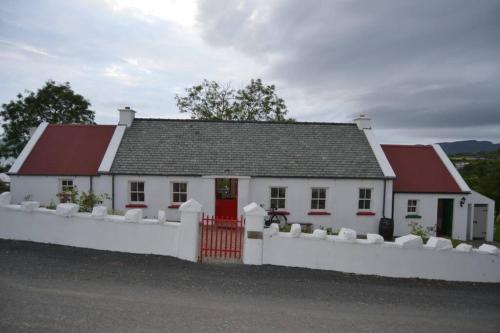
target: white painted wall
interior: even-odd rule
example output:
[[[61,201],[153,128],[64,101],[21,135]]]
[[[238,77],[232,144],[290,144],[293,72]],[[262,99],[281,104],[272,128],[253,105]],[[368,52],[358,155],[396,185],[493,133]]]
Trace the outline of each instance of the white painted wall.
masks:
[[[211,206],[210,203],[215,191],[215,184],[213,179],[206,179],[199,177],[176,177],[154,176],[130,176],[120,175],[115,177],[115,209],[122,211],[129,209],[125,206],[132,203],[129,199],[129,181],[144,181],[145,185],[145,203],[148,207],[143,209],[144,216],[150,218],[156,218],[159,210],[165,210],[167,220],[174,221],[180,221],[180,213],[178,208],[168,208],[172,203],[172,182],[187,182],[187,197],[192,198],[201,203],[206,208],[205,213],[213,214],[213,210],[215,205],[215,200]],[[210,213],[210,207],[213,207]]]
[[[32,200],[40,202],[43,205],[48,205],[52,200],[55,204],[59,203],[59,198],[55,195],[60,192],[60,179],[72,179],[79,192],[89,192],[90,186],[90,176],[29,176],[11,175],[11,185],[12,203],[21,203],[27,195],[32,195]],[[93,191],[97,194],[102,193],[102,194],[106,193],[111,197],[111,176],[102,175],[92,177],[93,187]],[[110,206],[110,200],[106,200],[103,204]]]
[[[287,217],[289,222],[311,222],[316,227],[330,227],[338,229],[342,227],[352,228],[360,234],[378,232],[378,224],[382,214],[384,180],[358,180],[336,179],[301,179],[279,178],[251,178],[250,185],[249,202],[255,202],[266,209],[270,209],[270,187],[281,186],[287,187],[287,197],[285,210],[291,212]],[[327,189],[326,211],[332,215],[322,216],[307,215],[310,211],[311,191],[312,187],[323,187]],[[357,216],[359,188],[372,188],[372,211],[376,214],[373,216]],[[386,216],[390,217],[391,212],[392,188],[392,181],[387,181],[386,194]]]
[[[39,209],[33,212],[22,211],[18,205],[0,206],[0,238],[31,241],[96,249],[135,253],[167,255],[172,256],[177,256],[180,224],[173,222],[160,223],[156,220],[143,220],[143,223],[137,223],[125,222],[124,216],[110,216],[103,219],[92,218],[89,213],[80,213],[72,217],[64,217],[56,215],[54,210]]]
[[[261,203],[266,210],[270,208],[270,187],[275,186],[287,186],[286,210],[290,212],[288,218],[289,222],[308,222],[313,223],[315,227],[335,228],[348,227],[354,229],[360,234],[364,234],[378,231],[378,223],[382,215],[384,180],[313,179],[275,178],[254,178],[244,177],[238,179],[238,215],[243,215],[243,207],[252,202]],[[172,182],[187,182],[187,197],[195,199],[203,205],[205,214],[213,215],[215,207],[215,177],[179,177],[116,175],[114,183],[115,209],[126,212],[129,202],[129,181],[145,181],[145,203],[148,207],[143,209],[145,217],[156,218],[159,210],[165,210],[167,219],[171,221],[180,221],[180,214],[177,208],[168,208],[172,203]],[[71,178],[80,191],[89,192],[89,177],[22,176],[12,175],[12,187],[13,203],[20,203],[27,194],[33,194],[32,199],[46,205],[52,200],[58,203],[56,195],[59,191],[60,178]],[[326,211],[332,215],[323,216],[307,215],[310,211],[311,191],[312,187],[323,187],[327,189]],[[361,187],[372,188],[372,210],[375,216],[357,216],[358,208],[358,192]],[[95,193],[105,193],[112,196],[112,178],[109,174],[93,177],[93,188]],[[392,187],[392,180],[386,180],[386,216],[390,217],[391,213]],[[111,200],[104,202],[111,209]]]
[[[454,199],[453,222],[452,237],[461,240],[466,240],[467,236],[467,217],[468,209],[467,202],[460,208],[460,201],[462,197],[468,198],[468,195],[458,194],[424,194],[420,193],[410,194],[396,193],[394,197],[394,222],[395,226],[394,235],[397,236],[407,235],[410,231],[409,223],[414,220],[424,227],[434,227],[437,223],[437,219],[438,199]],[[411,218],[407,218],[407,200],[418,200],[419,204],[417,215],[421,215],[421,219]]]
[[[405,278],[417,278],[436,279],[452,281],[491,282],[500,282],[500,256],[475,252],[467,253],[451,250],[437,250],[425,248],[416,249],[402,248],[395,243],[367,244],[365,240],[359,240],[353,243],[337,240],[329,235],[325,240],[315,238],[311,235],[302,235],[298,238],[291,238],[289,233],[280,233],[271,237],[266,231],[264,235],[263,250],[263,264],[267,264],[329,270],[352,273]]]

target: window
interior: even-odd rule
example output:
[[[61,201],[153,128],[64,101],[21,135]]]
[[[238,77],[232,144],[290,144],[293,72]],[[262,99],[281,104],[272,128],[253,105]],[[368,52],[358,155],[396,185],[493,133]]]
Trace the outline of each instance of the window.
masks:
[[[145,186],[144,182],[140,181],[132,181],[129,183],[130,189],[129,187],[130,193],[130,202],[144,202],[145,200],[145,192],[144,190]]]
[[[409,199],[407,203],[408,203],[407,208],[407,212],[410,213],[416,214],[418,210],[418,201],[413,199]]]
[[[186,183],[174,182],[176,183],[172,183],[172,202],[175,203],[179,203],[187,201],[187,183]]]
[[[326,189],[324,188],[312,188],[311,207],[311,209],[319,209],[323,210],[325,209],[326,199]]]
[[[286,193],[286,187],[271,187],[271,192],[270,205],[271,209],[284,209],[285,207]]]
[[[362,188],[360,189],[359,190],[359,199],[358,208],[361,210],[369,210],[371,207],[371,199],[372,189]]]
[[[62,179],[61,182],[61,192],[70,192],[74,189],[73,180],[71,179]]]

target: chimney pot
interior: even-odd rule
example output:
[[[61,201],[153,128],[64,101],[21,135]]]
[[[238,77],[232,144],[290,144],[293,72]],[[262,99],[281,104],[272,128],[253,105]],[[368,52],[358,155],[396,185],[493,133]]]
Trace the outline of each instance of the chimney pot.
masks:
[[[371,118],[370,118],[363,114],[360,115],[360,116],[354,119],[354,121],[356,124],[359,130],[369,129],[373,128],[371,126]]]

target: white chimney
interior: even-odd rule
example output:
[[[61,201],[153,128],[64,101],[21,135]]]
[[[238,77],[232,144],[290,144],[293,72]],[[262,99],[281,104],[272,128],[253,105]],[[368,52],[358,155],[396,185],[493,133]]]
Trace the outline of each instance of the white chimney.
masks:
[[[130,127],[131,126],[135,116],[136,111],[132,110],[129,106],[127,106],[122,109],[119,109],[119,121],[118,125],[124,125],[128,127]]]
[[[367,129],[371,129],[371,118],[370,118],[365,115],[361,115],[355,119],[354,120],[357,125],[358,129],[362,130]]]

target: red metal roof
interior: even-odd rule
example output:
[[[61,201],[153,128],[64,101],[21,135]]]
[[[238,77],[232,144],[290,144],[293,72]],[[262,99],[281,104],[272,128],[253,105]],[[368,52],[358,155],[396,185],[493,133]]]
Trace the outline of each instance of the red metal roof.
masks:
[[[382,145],[382,148],[388,159],[396,175],[394,183],[394,192],[423,193],[462,193],[460,188],[432,146],[426,145]]]
[[[113,134],[116,126],[112,125],[48,125],[19,170],[19,174],[26,175],[93,175],[97,174],[98,169]]]

